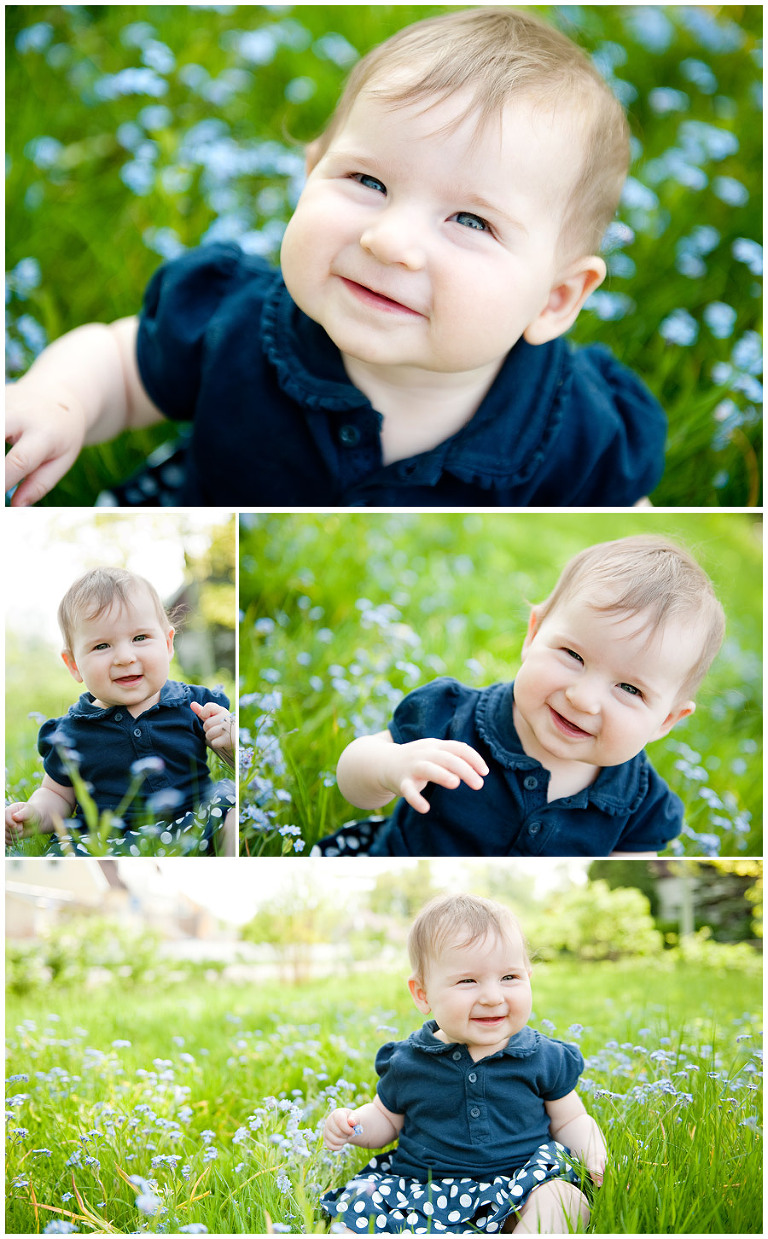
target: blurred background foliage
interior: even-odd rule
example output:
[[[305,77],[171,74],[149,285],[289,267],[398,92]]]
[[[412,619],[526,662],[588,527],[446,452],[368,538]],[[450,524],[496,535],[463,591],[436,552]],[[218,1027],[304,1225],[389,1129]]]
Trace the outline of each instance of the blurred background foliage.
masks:
[[[302,144],[321,130],[357,57],[404,25],[451,6],[252,6],[199,5],[6,5],[7,157],[7,367],[11,379],[22,373],[45,343],[83,322],[136,314],[147,279],[160,262],[204,241],[235,239],[246,249],[276,260],[284,227],[296,203],[303,180]],[[760,502],[761,306],[761,6],[558,5],[530,7],[584,46],[628,110],[633,134],[633,165],[618,217],[605,240],[610,279],[591,299],[573,333],[578,342],[602,341],[645,379],[669,413],[668,469],[653,499],[663,505],[754,505]],[[104,486],[127,476],[171,429],[163,426],[87,451],[46,503],[90,503]]]
[[[726,641],[699,693],[697,711],[649,749],[650,759],[687,805],[686,828],[669,854],[714,855],[762,855],[762,523],[750,514],[647,514],[372,514],[240,516],[241,842],[247,852],[302,851],[356,815],[335,787],[335,765],[345,745],[357,735],[386,728],[396,703],[411,689],[442,674],[478,686],[515,678],[531,605],[549,595],[565,562],[585,546],[612,538],[652,532],[686,545],[709,574],[726,609]]]

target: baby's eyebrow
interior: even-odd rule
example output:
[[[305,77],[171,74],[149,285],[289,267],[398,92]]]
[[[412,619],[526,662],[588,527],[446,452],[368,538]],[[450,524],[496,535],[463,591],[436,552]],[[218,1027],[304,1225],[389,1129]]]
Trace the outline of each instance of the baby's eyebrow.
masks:
[[[476,206],[480,210],[501,218],[507,224],[528,236],[528,229],[521,221],[511,216],[496,204],[471,191],[463,195],[458,191],[457,196],[468,205]]]

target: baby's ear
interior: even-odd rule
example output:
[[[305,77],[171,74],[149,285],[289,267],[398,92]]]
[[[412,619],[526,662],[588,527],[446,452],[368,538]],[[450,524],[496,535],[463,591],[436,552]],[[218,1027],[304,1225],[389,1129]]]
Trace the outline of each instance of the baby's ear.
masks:
[[[425,1014],[429,1013],[431,1007],[427,999],[426,992],[423,986],[423,982],[415,976],[411,976],[408,981],[409,989],[414,1002],[418,1010]]]
[[[578,260],[567,268],[551,289],[548,300],[542,311],[522,333],[527,342],[534,345],[545,343],[565,333],[573,324],[588,297],[605,280],[606,268],[604,260],[595,254]]]
[[[532,608],[530,614],[526,636],[522,648],[522,654],[524,657],[539,628],[539,621],[538,614],[535,608]]]
[[[695,710],[696,706],[694,701],[689,701],[672,710],[660,726],[654,738],[658,739],[666,736],[679,721],[686,717],[692,715]]]
[[[61,657],[73,678],[79,683],[84,682],[71,651],[66,649],[61,651]]]

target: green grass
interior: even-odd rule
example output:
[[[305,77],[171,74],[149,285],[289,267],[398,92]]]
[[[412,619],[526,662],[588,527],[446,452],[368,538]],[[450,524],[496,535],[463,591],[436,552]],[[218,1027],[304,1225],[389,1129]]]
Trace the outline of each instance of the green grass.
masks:
[[[173,1231],[196,1222],[212,1233],[264,1233],[268,1216],[280,1229],[324,1234],[328,1225],[316,1207],[319,1192],[344,1181],[366,1158],[361,1150],[341,1157],[322,1151],[320,1133],[327,1110],[371,1098],[375,1080],[373,1059],[377,1045],[419,1026],[401,974],[367,972],[295,987],[268,981],[257,986],[156,977],[134,986],[103,983],[99,990],[52,988],[8,1001],[9,1074],[12,1102],[7,1149],[7,1233],[35,1233],[70,1210],[82,1232]],[[611,1154],[605,1186],[596,1195],[591,1229],[596,1233],[761,1233],[761,1144],[757,1123],[758,1093],[759,973],[728,967],[691,968],[663,955],[659,960],[592,965],[548,964],[534,971],[534,1024],[560,1037],[579,1040],[588,1063],[579,1088],[588,1108],[604,1129]],[[143,1217],[136,1207],[137,1186],[125,1181],[133,1174],[161,1201],[158,1214]],[[67,1163],[79,1148],[78,1165]]]
[[[252,760],[241,783],[241,835],[247,852],[295,847],[294,835],[276,833],[291,826],[300,830],[306,847],[358,814],[338,793],[333,772],[341,752],[354,735],[386,728],[395,705],[410,689],[443,673],[477,686],[515,678],[530,605],[549,594],[566,559],[585,546],[609,538],[653,531],[687,545],[711,576],[727,613],[727,639],[699,694],[696,713],[648,749],[654,765],[686,803],[687,825],[679,846],[685,854],[762,855],[761,674],[762,612],[762,563],[759,522],[741,514],[668,514],[654,513],[610,515],[479,514],[467,515],[278,515],[242,518],[240,596],[241,739]]]
[[[231,235],[263,233],[272,258],[295,201],[303,143],[320,132],[337,99],[346,71],[345,45],[322,39],[332,31],[361,54],[405,24],[449,6],[266,6],[111,5],[91,6],[15,5],[6,7],[7,95],[14,102],[7,131],[7,252],[10,271],[31,257],[40,267],[32,288],[12,276],[9,312],[10,375],[21,374],[41,344],[86,321],[105,321],[137,312],[148,278],[162,260],[170,234],[173,245],[196,246],[213,225]],[[738,245],[761,238],[761,129],[758,103],[760,6],[606,6],[533,6],[596,55],[627,98],[634,141],[633,179],[646,191],[646,202],[627,199],[619,214],[633,236],[609,256],[608,292],[615,317],[603,322],[592,309],[582,314],[573,334],[578,343],[602,341],[642,376],[666,408],[670,424],[666,473],[653,498],[661,506],[742,506],[760,503],[760,394],[754,381],[759,362],[743,357],[760,328],[760,289],[755,270],[738,257]],[[87,451],[46,502],[62,505],[90,503],[101,488],[128,476],[170,429],[161,427]],[[114,73],[157,64],[151,93],[102,97]],[[216,171],[209,176],[202,167],[200,142],[190,154],[183,139],[198,122],[219,121]],[[678,309],[691,315],[696,339],[688,346],[667,342],[659,328]],[[730,306],[734,323],[718,335],[706,323],[712,304]],[[135,167],[142,140],[147,186],[129,188],[121,176]],[[700,227],[713,229],[695,266],[686,270],[681,253],[701,239]],[[257,31],[266,42],[260,62],[248,59],[240,38]],[[655,93],[660,87],[683,91],[684,99],[667,112]],[[245,173],[231,158],[233,148],[259,158]],[[23,43],[40,23],[47,23],[38,47]],[[48,159],[36,140],[44,138],[61,143]],[[723,199],[724,185],[737,194],[737,205]],[[629,298],[629,309],[616,311],[617,298]],[[288,172],[276,170],[275,156],[288,162]],[[139,124],[133,140],[121,126]],[[663,26],[660,43],[649,27]],[[166,113],[143,111],[159,104]]]

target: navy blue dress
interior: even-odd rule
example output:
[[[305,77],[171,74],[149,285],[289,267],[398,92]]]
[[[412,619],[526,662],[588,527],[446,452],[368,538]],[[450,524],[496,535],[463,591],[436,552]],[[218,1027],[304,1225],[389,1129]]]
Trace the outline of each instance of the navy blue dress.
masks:
[[[577,1046],[544,1036],[526,1026],[499,1052],[474,1062],[466,1046],[441,1042],[435,1035],[437,1023],[431,1019],[405,1041],[384,1045],[377,1054],[378,1094],[385,1109],[405,1117],[396,1148],[373,1158],[344,1188],[326,1193],[321,1200],[325,1210],[355,1232],[399,1232],[407,1227],[418,1233],[466,1231],[469,1226],[485,1233],[500,1232],[505,1220],[524,1205],[533,1189],[553,1177],[580,1183],[567,1149],[552,1139],[545,1104],[572,1093],[585,1062]]]
[[[125,707],[98,707],[91,693],[84,692],[64,717],[47,720],[39,730],[38,747],[48,777],[64,786],[73,787],[73,768],[84,778],[99,815],[120,813],[113,823],[112,852],[139,855],[148,840],[155,840],[154,848],[179,840],[197,854],[209,852],[214,831],[236,801],[233,780],[211,782],[203,724],[190,707],[192,700],[202,705],[211,701],[229,708],[229,700],[222,691],[167,680],[158,702],[135,719]],[[62,848],[56,836],[51,839],[50,851],[90,855],[78,838],[86,829],[85,815],[80,805],[65,825],[69,833]],[[136,789],[128,804],[123,804],[133,783]]]
[[[347,377],[341,355],[324,330],[295,306],[278,271],[233,244],[213,243],[188,252],[157,270],[148,287],[140,320],[136,355],[141,379],[151,399],[168,418],[192,424],[189,442],[177,459],[163,460],[103,501],[142,505],[311,506],[521,506],[630,505],[653,490],[662,475],[666,421],[661,408],[641,382],[601,345],[575,349],[563,338],[534,347],[522,339],[510,350],[492,386],[468,424],[432,450],[386,465],[382,461],[379,414]]]

